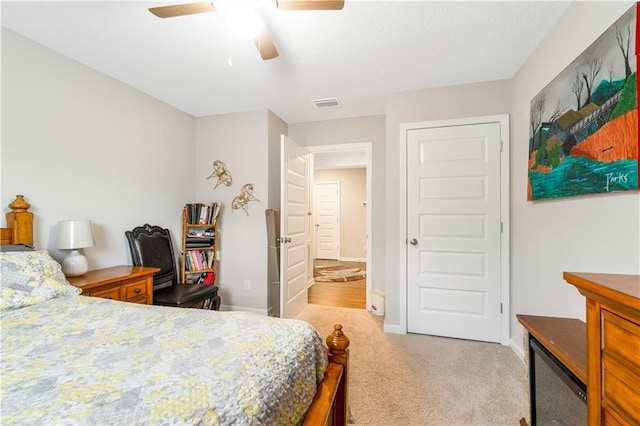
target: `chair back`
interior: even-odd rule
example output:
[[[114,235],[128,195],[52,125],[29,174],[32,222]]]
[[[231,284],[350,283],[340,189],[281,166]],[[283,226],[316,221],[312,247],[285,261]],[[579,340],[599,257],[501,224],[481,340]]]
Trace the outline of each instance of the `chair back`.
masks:
[[[156,226],[146,224],[125,232],[131,253],[133,264],[136,266],[148,266],[160,268],[160,271],[154,275],[154,291],[177,284],[177,272],[172,241],[169,230]]]

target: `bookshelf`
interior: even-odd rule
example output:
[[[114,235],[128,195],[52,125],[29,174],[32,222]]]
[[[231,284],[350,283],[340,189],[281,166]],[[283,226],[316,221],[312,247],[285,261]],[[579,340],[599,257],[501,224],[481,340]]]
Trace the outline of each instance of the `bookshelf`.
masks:
[[[217,257],[219,217],[222,204],[218,202],[207,203],[190,203],[185,205],[183,212],[182,250],[180,270],[182,283],[192,283],[215,284],[217,272]]]

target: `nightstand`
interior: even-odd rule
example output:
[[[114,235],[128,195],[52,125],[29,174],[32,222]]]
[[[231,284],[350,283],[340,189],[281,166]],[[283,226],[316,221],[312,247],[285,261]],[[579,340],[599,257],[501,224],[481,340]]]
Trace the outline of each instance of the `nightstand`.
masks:
[[[153,275],[161,270],[159,268],[151,267],[129,266],[117,266],[90,271],[81,276],[75,277],[69,277],[68,280],[72,285],[82,289],[82,295],[94,297],[99,297],[130,302],[145,304],[152,304],[153,300]]]

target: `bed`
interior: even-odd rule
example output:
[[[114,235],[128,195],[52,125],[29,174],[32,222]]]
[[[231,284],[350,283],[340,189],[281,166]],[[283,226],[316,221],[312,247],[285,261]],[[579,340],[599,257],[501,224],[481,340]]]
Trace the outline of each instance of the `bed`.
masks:
[[[33,243],[32,216],[22,196],[18,196],[7,216],[7,228],[2,228],[2,289],[0,305],[2,318],[2,369],[1,424],[213,424],[264,425],[268,424],[345,425],[348,417],[348,340],[337,323],[325,343],[311,325],[303,321],[274,318],[243,312],[222,312],[144,305],[83,296],[66,281],[58,263],[44,250],[28,250]]]

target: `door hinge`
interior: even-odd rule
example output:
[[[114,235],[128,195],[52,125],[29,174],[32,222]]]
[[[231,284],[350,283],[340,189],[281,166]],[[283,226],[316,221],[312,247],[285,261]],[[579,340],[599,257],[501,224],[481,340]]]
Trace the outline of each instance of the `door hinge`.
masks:
[[[504,151],[503,150],[503,142],[504,141],[500,140],[500,152]]]
[[[504,313],[503,312],[503,305],[504,304],[500,303],[500,314]]]
[[[503,233],[503,223],[501,220],[500,225],[500,233]]]

